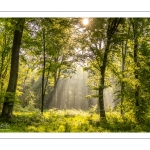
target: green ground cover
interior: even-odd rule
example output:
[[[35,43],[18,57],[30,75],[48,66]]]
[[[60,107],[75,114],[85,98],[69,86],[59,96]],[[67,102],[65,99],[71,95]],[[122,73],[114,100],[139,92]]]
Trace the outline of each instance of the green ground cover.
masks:
[[[150,127],[149,129],[150,122],[150,118],[149,120],[147,116],[147,120],[142,124],[138,124],[132,116],[131,114],[126,114],[122,116],[117,112],[106,112],[107,120],[101,120],[100,121],[99,116],[100,115],[95,112],[90,112],[79,110],[58,110],[52,109],[48,111],[45,111],[43,115],[41,115],[40,111],[20,112],[16,111],[14,112],[14,116],[12,122],[6,122],[0,121],[0,132],[82,132],[134,132],[150,132]]]

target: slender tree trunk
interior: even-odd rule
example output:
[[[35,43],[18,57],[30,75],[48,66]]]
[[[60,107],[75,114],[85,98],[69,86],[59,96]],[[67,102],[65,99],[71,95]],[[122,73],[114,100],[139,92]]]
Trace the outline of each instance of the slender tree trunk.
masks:
[[[54,80],[54,106],[56,109],[57,105],[57,78],[55,73]]]
[[[43,114],[44,105],[45,91],[45,87],[44,89],[45,85],[45,79],[44,81],[45,77],[45,68],[46,60],[45,55],[46,51],[45,42],[45,31],[43,28],[43,66],[42,79],[42,99],[41,112]]]
[[[125,46],[123,41],[122,46],[122,79],[124,79],[125,75],[124,77],[125,63],[125,62],[127,47],[127,41],[128,43],[127,39],[125,42]],[[121,115],[123,115],[123,108],[124,94],[125,84],[123,80],[122,82],[121,83]]]
[[[89,98],[88,101],[88,109],[92,107],[93,103],[92,102],[92,98]],[[87,95],[92,94],[89,87],[87,87]]]
[[[70,107],[70,91],[69,93],[70,89],[69,84],[68,86],[67,99],[67,109],[71,108]]]
[[[62,84],[62,80],[59,80],[57,86],[57,92],[56,90],[57,96],[57,108],[59,109],[63,108],[60,106],[62,105],[62,101],[63,97],[62,96],[63,90],[62,86],[63,88]],[[60,89],[61,89],[61,90],[60,91]]]
[[[138,42],[136,37],[135,36],[134,43],[134,57],[135,69],[134,73],[135,77],[135,79],[137,83],[139,77],[138,74],[138,69],[137,71],[138,63]],[[141,113],[139,109],[139,92],[140,88],[138,84],[136,83],[135,87],[135,100],[136,112],[135,110],[137,121],[140,122],[140,117],[141,119],[140,113]]]
[[[76,101],[75,96],[76,98],[75,92],[75,88],[73,88],[73,108],[76,109]]]
[[[138,63],[138,34],[137,36],[138,32],[137,27],[138,29],[137,24],[136,20],[137,21],[136,19],[131,19],[132,28],[133,28],[134,43],[134,62],[135,68],[134,73],[135,79],[136,81],[137,82],[139,77],[138,76],[138,69],[137,71]],[[139,113],[140,113],[139,110],[139,90],[140,88],[138,84],[136,83],[135,88],[135,100],[136,112],[135,110],[137,120],[139,121],[139,116],[140,118]]]
[[[55,93],[55,107],[58,108],[58,104],[57,106],[58,102],[58,97],[57,92],[58,94],[57,89],[57,88],[56,86]]]
[[[62,99],[61,97],[62,105],[62,109],[66,108],[65,107],[65,87],[63,85],[62,90]]]
[[[5,99],[3,105],[2,114],[1,112],[1,117],[2,117],[9,121],[10,119],[11,121],[13,109],[15,98],[16,89],[17,85],[18,75],[19,59],[19,54],[21,42],[23,30],[24,22],[25,24],[25,19],[21,18],[18,18],[17,21],[16,28],[14,32],[14,36],[12,49],[11,64],[10,74],[8,86],[6,93]]]
[[[124,94],[124,81],[121,81],[121,115],[123,115],[123,108]],[[121,67],[122,75],[122,79],[124,79],[124,71],[125,61],[124,57],[125,59],[124,54],[124,41],[122,44],[122,69]]]
[[[138,54],[138,50],[137,46],[138,48],[137,37],[134,41],[134,61],[135,65],[136,69],[135,67],[135,73],[134,71],[135,75],[135,79],[138,80],[138,73],[137,69],[138,65],[138,57],[137,52]],[[137,84],[135,90],[136,106],[139,106],[139,87]]]

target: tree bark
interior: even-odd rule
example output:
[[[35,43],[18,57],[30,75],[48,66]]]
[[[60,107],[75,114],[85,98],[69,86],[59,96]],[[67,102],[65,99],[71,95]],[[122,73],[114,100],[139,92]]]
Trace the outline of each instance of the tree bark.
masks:
[[[14,32],[14,36],[12,49],[11,64],[10,74],[8,86],[6,93],[5,99],[3,105],[2,114],[1,112],[1,117],[7,119],[5,120],[10,120],[12,117],[13,108],[15,99],[16,88],[17,86],[18,75],[19,61],[19,54],[21,42],[23,32],[23,28],[25,21],[25,19],[23,18],[19,18],[17,19],[16,28]]]

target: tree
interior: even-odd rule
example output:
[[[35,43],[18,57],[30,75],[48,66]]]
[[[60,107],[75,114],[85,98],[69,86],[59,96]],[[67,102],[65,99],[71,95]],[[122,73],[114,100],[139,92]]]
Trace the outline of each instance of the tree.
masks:
[[[141,75],[141,73],[143,69],[142,65],[143,61],[141,58],[144,56],[142,52],[144,47],[142,47],[143,43],[145,43],[146,37],[148,32],[149,23],[147,19],[134,18],[130,18],[131,26],[132,26],[133,42],[133,52],[134,70],[134,77],[135,81],[134,92],[135,105],[134,103],[135,109],[135,116],[138,122],[143,122],[144,120],[144,116],[147,111],[148,102],[143,97],[143,95],[147,94],[145,92],[143,93],[142,87],[144,79],[143,78]],[[148,52],[148,48],[146,51],[147,54],[148,54],[147,57],[149,56]],[[142,77],[143,81],[141,79]],[[146,57],[145,60],[147,59]]]
[[[144,118],[144,117],[147,112],[149,97],[146,89],[148,88],[145,80],[149,79],[147,75],[149,70],[143,69],[148,67],[147,61],[149,56],[149,48],[148,44],[149,32],[149,20],[144,18],[125,18],[127,19],[122,19],[124,20],[121,25],[118,29],[115,39],[118,40],[117,44],[113,48],[110,54],[112,55],[111,64],[112,67],[110,68],[115,78],[117,86],[115,88],[117,92],[116,93],[117,97],[116,100],[122,103],[119,103],[121,107],[121,114],[125,113],[126,112],[130,112],[135,117],[138,122],[143,122]],[[145,70],[147,70],[146,72],[145,76],[144,74]]]
[[[45,87],[46,89],[45,84],[45,79],[44,81],[45,75],[45,70],[46,58],[45,57],[46,53],[45,40],[45,31],[43,28],[43,65],[42,78],[42,99],[41,112],[43,114],[44,101],[45,93]]]
[[[82,42],[82,47],[84,50],[85,51],[83,55],[87,60],[87,56],[91,62],[92,65],[93,63],[93,67],[98,71],[99,80],[98,78],[98,88],[97,86],[98,92],[99,104],[100,114],[100,118],[105,119],[104,97],[104,89],[106,88],[105,81],[105,76],[106,68],[108,64],[108,56],[110,52],[112,45],[114,45],[115,41],[114,36],[116,33],[118,29],[119,24],[120,24],[122,19],[120,18],[97,18],[92,20],[93,23],[87,27],[86,27],[85,31],[84,42]]]
[[[15,98],[15,94],[17,85],[18,75],[19,59],[19,53],[21,42],[23,30],[24,22],[25,24],[25,19],[23,18],[19,18],[15,20],[16,24],[14,34],[13,44],[12,48],[11,65],[9,81],[8,87],[6,93],[5,100],[3,104],[3,108],[2,110],[1,117],[5,118],[6,120],[10,120],[12,118],[12,114]]]
[[[105,48],[104,54],[103,57],[103,61],[101,67],[101,71],[100,69],[101,73],[100,85],[99,90],[99,98],[100,112],[100,116],[101,118],[105,118],[104,102],[103,97],[103,93],[105,86],[105,72],[107,64],[108,54],[110,50],[110,46],[111,46],[113,35],[115,34],[118,27],[121,21],[121,19],[119,18],[111,18],[109,19],[108,20],[107,36],[107,38]]]
[[[49,101],[56,104],[52,106],[55,107],[57,106],[57,102],[59,103],[57,100],[57,84],[60,78],[66,78],[71,73],[67,72],[67,69],[70,68],[70,70],[74,70],[71,65],[73,61],[68,59],[73,56],[72,55],[73,52],[71,51],[72,47],[71,32],[72,27],[71,20],[70,18],[40,18],[36,19],[28,19],[27,22],[28,27],[27,28],[24,33],[23,44],[22,51],[23,53],[22,60],[26,60],[24,61],[29,62],[32,67],[29,68],[34,68],[36,73],[35,74],[36,78],[40,78],[42,82],[36,81],[39,83],[39,87],[37,88],[30,89],[33,90],[35,94],[35,101],[36,105],[34,105],[42,110],[45,108],[48,108],[47,104],[51,102],[46,102]],[[51,97],[47,98],[48,94]],[[42,93],[42,96],[39,94],[40,93]],[[43,99],[40,101],[41,97]],[[38,92],[37,91],[38,88]]]

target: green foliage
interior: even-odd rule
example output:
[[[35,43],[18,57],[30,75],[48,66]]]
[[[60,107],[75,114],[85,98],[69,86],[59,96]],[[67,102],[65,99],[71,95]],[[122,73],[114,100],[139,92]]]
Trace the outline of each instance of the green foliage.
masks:
[[[6,92],[5,97],[7,102],[14,102],[16,98],[15,97],[15,93],[10,92]]]
[[[99,95],[98,92],[100,88],[106,89],[110,86],[115,97],[114,101],[116,114],[111,110],[113,115],[110,119],[111,114],[107,113],[107,122],[101,123],[97,120],[93,121],[93,116],[97,116],[99,110],[97,106],[93,106],[88,110],[88,114],[81,112],[67,110],[63,111],[50,110],[49,113],[60,123],[53,123],[51,127],[47,126],[49,117],[52,123],[54,120],[49,115],[43,125],[39,125],[42,118],[38,120],[39,131],[66,132],[77,131],[116,131],[118,130],[123,131],[123,127],[126,130],[133,130],[132,125],[137,131],[148,130],[136,125],[135,120],[145,124],[149,124],[147,114],[149,109],[150,99],[150,79],[150,48],[149,44],[150,34],[150,18],[122,18],[117,30],[113,32],[115,25],[112,21],[120,18],[90,18],[90,22],[88,26],[81,25],[81,22],[77,23],[77,21],[82,19],[64,18],[26,18],[26,20],[20,52],[19,74],[18,78],[17,89],[14,94],[10,92],[6,92],[9,79],[10,66],[11,50],[13,42],[13,33],[16,28],[15,25],[18,19],[12,18],[1,18],[0,21],[0,103],[2,104],[5,99],[9,102],[15,101],[14,111],[28,112],[39,112],[37,108],[41,108],[41,75],[43,68],[43,45],[45,45],[45,76],[44,80],[45,90],[45,108],[47,107],[51,97],[56,97],[55,92],[55,88],[61,83],[57,91],[57,99],[55,103],[60,101],[65,103],[67,100],[68,104],[62,104],[70,107],[72,103],[76,106],[84,100],[83,96],[87,95],[87,101],[98,99]],[[79,78],[80,72],[75,64],[81,61],[80,65],[85,65],[84,69],[87,73],[88,83],[88,89],[85,88],[86,84],[83,76]],[[102,75],[102,69],[104,63],[106,63],[106,67],[104,83],[100,83]],[[38,131],[38,130],[34,124],[28,128],[31,130]],[[80,120],[78,124],[73,122],[76,117]],[[119,113],[121,109],[124,115],[120,118]],[[129,114],[132,116],[131,121],[129,121],[127,115]],[[30,118],[35,117],[32,113],[27,122],[30,122]],[[60,107],[53,103],[54,107]],[[106,53],[108,56],[105,62]],[[69,80],[68,77],[76,80]],[[77,89],[81,90],[76,94]],[[66,96],[67,91],[70,96]],[[58,121],[61,116],[62,121]],[[73,73],[78,74],[75,77]],[[106,51],[108,47],[108,55]],[[22,115],[21,113],[20,118],[21,120]],[[68,89],[66,90],[65,85]]]
[[[93,114],[80,110],[56,110],[50,109],[49,111],[45,111],[43,115],[41,115],[40,111],[35,112],[35,110],[30,112],[25,111],[19,112],[15,111],[14,113],[14,117],[11,123],[7,123],[7,130],[5,125],[5,128],[0,128],[0,132],[149,132],[150,118],[148,114],[147,117],[146,122],[142,124],[138,124],[135,119],[131,113],[126,113],[126,114],[122,116],[117,112],[107,112],[107,121],[102,121],[99,119],[99,115],[96,113],[91,113]],[[4,125],[4,122],[0,121],[0,125]]]
[[[18,112],[40,112],[40,110],[39,109],[34,107],[34,105],[30,104],[26,106],[25,105],[24,109],[20,103],[15,103],[14,108],[15,113],[16,112],[20,111]]]
[[[88,111],[88,112],[92,114],[95,113],[99,113],[99,109],[98,105],[94,105],[96,106],[91,106]]]

